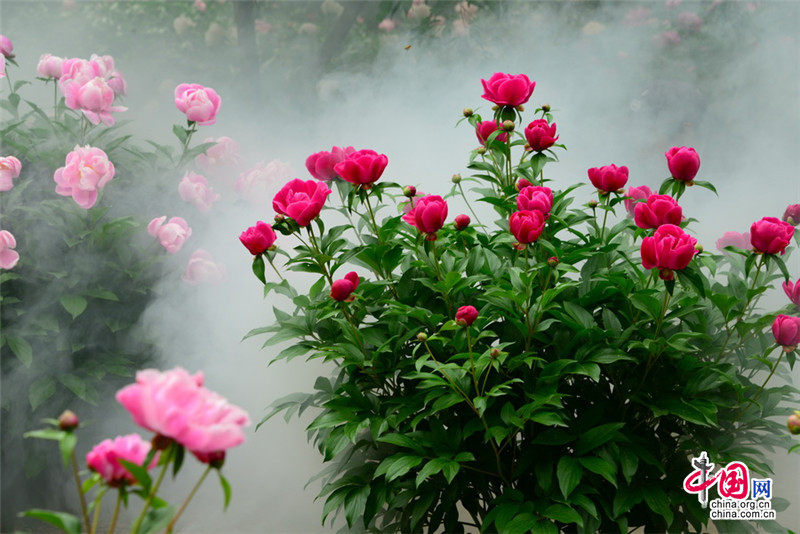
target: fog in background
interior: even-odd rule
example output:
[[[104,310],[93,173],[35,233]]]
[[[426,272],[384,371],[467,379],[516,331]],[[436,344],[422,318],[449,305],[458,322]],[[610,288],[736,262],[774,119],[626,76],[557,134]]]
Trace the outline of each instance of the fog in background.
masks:
[[[465,166],[478,141],[467,123],[455,126],[467,106],[489,119],[492,105],[483,99],[480,81],[495,72],[524,73],[538,83],[524,117],[533,121],[536,106],[551,104],[564,150],[544,172],[554,190],[585,181],[576,192],[576,205],[594,198],[585,170],[612,163],[630,167],[629,185],[657,188],[668,175],[664,152],[673,146],[694,146],[703,161],[697,179],[712,182],[720,196],[695,186],[680,199],[686,216],[698,219],[690,228],[707,250],[726,231],[747,231],[751,223],[765,216],[780,216],[788,204],[800,203],[800,4],[793,2],[664,2],[512,2],[479,10],[466,35],[455,34],[448,22],[440,35],[424,37],[401,28],[381,36],[373,60],[357,66],[321,60],[319,50],[302,40],[319,38],[298,32],[290,47],[247,55],[229,33],[221,41],[189,35],[208,26],[191,2],[117,2],[184,10],[198,25],[178,36],[167,18],[161,41],[144,32],[115,37],[113,12],[100,2],[38,2],[3,0],[0,4],[0,32],[13,40],[20,68],[8,67],[15,79],[33,79],[40,54],[88,58],[91,53],[111,54],[128,82],[127,112],[115,114],[136,137],[177,145],[170,128],[185,119],[174,107],[172,92],[178,83],[198,83],[215,88],[224,100],[215,126],[201,126],[193,141],[228,135],[242,145],[242,170],[278,159],[294,170],[290,177],[310,179],[303,162],[309,154],[337,145],[373,149],[390,157],[383,180],[412,185],[429,194],[448,194],[453,173],[469,174]],[[127,200],[140,205],[143,223],[159,215],[182,215],[197,229],[157,288],[158,297],[145,314],[141,328],[158,342],[162,370],[178,365],[206,374],[206,386],[246,409],[257,423],[273,400],[295,391],[311,391],[315,377],[329,371],[317,362],[268,363],[282,347],[260,349],[264,336],[241,341],[248,330],[271,323],[273,305],[290,312],[294,307],[281,297],[261,298],[261,285],[250,272],[250,256],[236,238],[247,226],[274,217],[270,206],[232,200],[233,188],[211,183],[225,198],[205,216],[187,204],[165,207],[154,192],[177,187],[181,174],[142,178],[142,197]],[[304,438],[308,417],[288,423],[276,416],[229,453],[224,470],[233,488],[233,501],[224,515],[220,485],[210,476],[178,526],[182,532],[324,532],[331,528],[319,526],[323,501],[314,501],[320,482],[303,485],[322,468],[321,457]],[[227,267],[227,280],[220,286],[189,286],[180,280],[189,252],[204,247]],[[795,502],[800,494],[800,460],[777,452],[772,494]],[[106,419],[93,424],[96,439],[137,431],[126,412],[109,397]],[[318,24],[326,21],[318,2],[266,2],[256,14],[268,21],[281,19],[282,10],[319,10]],[[683,12],[694,13],[705,21],[695,34],[683,31],[680,45],[664,43],[663,32],[678,29],[677,18]],[[201,471],[189,458],[178,485],[166,484],[172,501],[180,502]],[[374,24],[376,2],[342,2],[344,17],[364,11],[364,24]],[[800,529],[800,502],[777,516],[785,527]],[[51,103],[53,86],[31,88],[29,99]],[[793,279],[800,277],[800,254],[787,260]],[[765,304],[769,310],[785,305],[779,290]],[[82,456],[96,441],[82,434],[78,452]],[[449,220],[467,209],[454,197]],[[492,224],[493,211],[478,207],[481,222]],[[287,277],[301,287],[311,278],[292,274]],[[101,7],[109,23],[89,19]],[[281,248],[293,247],[290,238],[278,237]],[[85,13],[84,23],[76,25],[76,13]],[[48,6],[49,17],[41,17],[40,5]],[[800,384],[800,369],[795,368],[792,380]],[[183,54],[186,61],[166,63]]]

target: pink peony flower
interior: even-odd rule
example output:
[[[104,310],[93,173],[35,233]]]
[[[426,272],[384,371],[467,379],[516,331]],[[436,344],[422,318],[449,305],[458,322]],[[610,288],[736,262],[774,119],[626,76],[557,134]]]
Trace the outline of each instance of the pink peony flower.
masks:
[[[14,250],[16,246],[16,241],[13,235],[8,230],[0,230],[0,269],[8,270],[16,266],[20,257],[18,253]]]
[[[676,19],[678,26],[684,29],[692,31],[697,31],[702,28],[703,24],[703,20],[696,13],[690,12],[683,12],[678,15]]]
[[[612,164],[601,167],[588,169],[588,175],[591,182],[599,191],[607,193],[618,191],[626,185],[628,179],[629,169],[625,166],[618,167]]]
[[[0,191],[7,191],[13,189],[13,179],[17,178],[20,175],[22,166],[20,161],[15,156],[7,156],[5,157],[0,157]]]
[[[159,240],[160,244],[170,253],[177,253],[182,247],[184,243],[192,234],[192,230],[184,219],[180,217],[172,217],[165,225],[166,216],[162,216],[151,220],[147,228],[148,233]]]
[[[436,232],[442,228],[448,213],[448,207],[446,202],[441,196],[435,195],[428,195],[412,201],[413,207],[402,219],[415,227],[422,233],[427,234],[426,238],[432,241],[436,239]]]
[[[516,106],[521,105],[527,102],[531,96],[535,88],[536,82],[531,82],[529,78],[525,74],[514,75],[501,73],[497,72],[492,75],[489,80],[481,80],[484,90],[483,98],[499,106]]]
[[[226,280],[226,270],[223,264],[215,262],[211,254],[203,249],[199,249],[192,253],[189,260],[185,271],[181,279],[189,284],[196,285],[205,283],[210,284],[219,284]]]
[[[0,35],[0,53],[5,57],[10,58],[14,57],[13,51],[14,47],[12,41],[7,37],[3,35]]]
[[[84,84],[72,83],[66,84],[63,88],[66,106],[72,109],[82,111],[92,124],[98,124],[102,121],[106,125],[112,125],[116,122],[110,112],[115,111],[124,111],[128,108],[112,105],[116,94],[103,77],[95,77]]]
[[[750,228],[751,242],[755,251],[760,253],[769,254],[775,254],[779,253],[783,255],[794,234],[795,228],[790,224],[773,217],[765,217],[758,221],[753,223]]]
[[[241,234],[239,238],[243,245],[254,255],[259,255],[272,248],[276,239],[276,234],[270,225],[262,221],[258,221],[255,226],[250,227]]]
[[[379,154],[371,149],[355,151],[347,155],[344,160],[334,165],[333,169],[335,173],[345,180],[355,185],[370,185],[380,178],[388,164],[388,157],[383,154]]]
[[[216,121],[216,116],[219,110],[221,103],[221,99],[217,93],[212,89],[198,84],[181,84],[176,87],[174,94],[176,107],[182,112],[186,114],[188,120],[192,122],[196,122],[200,125],[213,125]]]
[[[332,284],[330,294],[331,298],[338,301],[349,302],[353,301],[355,297],[352,294],[359,285],[359,275],[355,272],[349,272],[341,279],[335,280]]]
[[[352,146],[348,147],[339,147],[333,146],[330,151],[322,151],[309,155],[305,162],[305,165],[311,175],[318,180],[329,181],[338,177],[338,175],[334,170],[334,166],[343,161],[351,154],[357,152]]]
[[[645,202],[654,192],[647,186],[641,186],[635,187],[631,186],[627,191],[625,200],[624,201],[625,208],[629,215],[633,217],[636,203],[644,200]]]
[[[199,372],[192,376],[185,370],[180,367],[163,372],[153,369],[139,371],[136,375],[136,382],[117,391],[116,398],[131,414],[136,424],[159,435],[172,439],[190,451],[204,453],[223,451],[242,443],[245,438],[242,428],[250,424],[249,415],[239,407],[229,404],[225,398],[203,387],[203,373]]]
[[[499,124],[493,120],[479,122],[476,128],[476,134],[479,141],[482,145],[486,145],[487,141],[494,132],[501,129]],[[496,141],[503,143],[507,142],[507,133],[503,132],[494,137]]]
[[[110,487],[119,487],[126,483],[131,484],[137,483],[135,478],[118,460],[124,460],[139,466],[143,464],[151,448],[151,444],[143,439],[137,434],[132,434],[117,437],[113,440],[107,439],[96,445],[86,456],[86,461],[88,468],[99,474]],[[147,467],[148,470],[154,468],[158,461],[158,453]]]
[[[475,18],[478,9],[478,5],[469,4],[467,0],[463,0],[457,4],[454,9],[458,15],[465,21],[470,21]]]
[[[673,31],[666,31],[654,37],[654,41],[656,45],[660,47],[675,46],[679,45],[682,42],[678,33]]]
[[[99,65],[102,75],[117,96],[127,96],[127,83],[123,75],[115,67],[113,57],[109,55],[99,56],[95,54],[91,54],[90,60],[95,62]]]
[[[800,317],[796,317],[784,315],[778,315],[775,319],[772,326],[772,330],[776,343],[784,347],[784,350],[788,352],[795,350],[800,343]]]
[[[96,77],[103,77],[103,69],[98,62],[79,58],[69,58],[62,61],[62,71],[58,83],[61,92],[66,96],[67,92],[67,87],[74,84],[80,87]]]
[[[220,196],[214,192],[212,188],[208,186],[208,182],[205,177],[190,171],[184,175],[178,187],[180,197],[185,201],[193,204],[199,211],[204,213],[208,212],[215,201],[219,200]]]
[[[207,8],[206,3],[202,0],[194,0],[194,8],[201,12],[205,12]]]
[[[378,26],[378,29],[388,33],[394,30],[396,23],[392,19],[386,18],[381,21]]]
[[[788,206],[785,211],[783,215],[782,220],[794,226],[800,225],[800,204],[794,204]]]
[[[723,249],[728,246],[734,246],[745,251],[751,249],[750,238],[750,232],[740,233],[732,231],[724,233],[722,237],[718,239],[715,243],[716,248],[726,254],[728,253]]]
[[[266,164],[260,162],[254,167],[240,174],[235,184],[235,188],[239,195],[252,205],[260,208],[270,206],[278,185],[288,182],[295,174],[294,170],[286,163],[276,159]]]
[[[698,171],[700,166],[700,159],[694,148],[688,147],[671,147],[665,154],[670,172],[674,179],[688,183],[692,182]]]
[[[470,305],[462,306],[456,311],[455,318],[456,323],[461,326],[470,326],[477,319],[478,315],[478,310],[474,307]]]
[[[216,144],[208,148],[204,153],[200,154],[195,158],[195,162],[201,167],[207,170],[213,170],[239,166],[241,160],[240,153],[240,149],[238,143],[229,137],[224,136],[216,139],[209,137],[204,139],[203,143],[215,142]]]
[[[332,191],[322,182],[312,180],[304,181],[297,178],[287,183],[275,196],[273,200],[273,208],[275,212],[290,217],[301,227],[308,226],[312,220],[318,216],[328,196]]]
[[[553,194],[550,188],[542,186],[528,186],[520,189],[517,198],[517,209],[521,211],[528,210],[537,210],[542,214],[545,219],[549,218],[553,200]]]
[[[681,205],[680,207],[672,196],[655,194],[648,197],[646,202],[640,202],[635,205],[634,210],[634,220],[637,227],[645,229],[656,228],[664,224],[679,225],[683,217]]]
[[[556,133],[557,123],[550,124],[544,119],[538,119],[529,123],[524,131],[524,135],[528,143],[533,151],[540,152],[545,150],[553,146],[559,137]]]
[[[791,281],[787,281],[782,284],[783,289],[785,293],[792,303],[800,309],[800,279],[798,279],[797,282],[793,283]]]
[[[545,227],[545,219],[542,213],[537,210],[521,210],[512,214],[509,220],[509,228],[519,244],[522,245],[533,243],[540,237]]]
[[[674,271],[686,268],[694,256],[698,251],[695,247],[697,240],[686,233],[676,225],[664,224],[657,228],[653,236],[644,238],[640,249],[643,267],[647,269],[658,268],[660,277],[664,280],[670,280],[674,278]]]
[[[59,57],[48,54],[42,54],[37,67],[37,74],[41,77],[59,79],[62,74],[62,65],[64,61],[64,58]]]
[[[63,196],[72,196],[73,200],[83,209],[89,209],[96,203],[99,191],[115,176],[115,166],[109,161],[105,152],[98,148],[87,146],[82,147],[76,146],[74,150],[67,155],[65,161],[65,166],[55,170],[54,179],[56,183],[56,193]]]
[[[471,221],[470,217],[465,214],[461,214],[455,217],[454,222],[455,229],[460,231],[465,229],[469,226]]]

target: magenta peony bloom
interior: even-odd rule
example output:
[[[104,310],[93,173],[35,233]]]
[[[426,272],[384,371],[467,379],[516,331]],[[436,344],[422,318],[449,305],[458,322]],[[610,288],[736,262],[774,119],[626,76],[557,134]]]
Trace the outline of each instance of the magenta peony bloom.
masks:
[[[647,186],[643,186],[633,187],[633,186],[628,189],[624,202],[625,208],[629,216],[633,217],[636,203],[647,200],[650,196],[654,194],[652,190]]]
[[[325,181],[331,181],[339,176],[334,169],[337,164],[342,162],[351,154],[357,152],[352,146],[346,147],[339,147],[333,146],[330,151],[321,151],[311,155],[306,159],[305,164],[307,169],[312,176],[318,180]]]
[[[556,123],[549,124],[546,119],[538,119],[529,123],[524,130],[524,135],[528,143],[533,151],[540,152],[549,148],[555,144],[559,137],[556,133]]]
[[[791,302],[800,309],[800,278],[795,282],[787,281],[782,284],[783,289],[785,293]]]
[[[456,311],[455,318],[456,323],[461,326],[471,326],[478,316],[478,310],[474,307],[470,305],[462,306]]]
[[[226,270],[223,264],[215,262],[211,254],[203,249],[199,249],[192,253],[189,260],[185,271],[181,278],[183,281],[192,285],[205,284],[219,284],[225,281],[227,275]]]
[[[62,65],[64,61],[64,58],[54,56],[48,53],[41,55],[37,67],[37,73],[40,77],[58,79],[62,76]]]
[[[657,228],[653,236],[644,238],[640,249],[643,267],[647,269],[658,268],[660,271],[659,276],[664,280],[671,280],[675,277],[673,271],[684,269],[698,251],[695,247],[697,240],[686,233],[676,225],[664,224]]]
[[[618,191],[626,185],[628,178],[629,169],[625,166],[618,167],[612,164],[601,167],[588,169],[587,173],[591,182],[599,191],[607,193]]]
[[[521,210],[512,214],[509,220],[509,228],[519,244],[523,245],[532,243],[536,241],[544,230],[545,224],[545,217],[539,210]]]
[[[741,233],[730,231],[724,233],[722,237],[718,239],[715,243],[717,249],[723,252],[724,255],[728,253],[723,249],[728,246],[734,246],[745,251],[751,249],[750,238],[750,232]]]
[[[270,249],[273,245],[276,239],[276,235],[270,224],[268,224],[262,221],[258,221],[255,226],[250,227],[241,234],[239,238],[243,245],[254,255],[259,255]]]
[[[148,233],[152,236],[157,238],[162,246],[170,253],[176,253],[180,250],[184,243],[192,235],[192,230],[184,219],[180,217],[172,217],[165,225],[166,216],[162,216],[151,220],[147,227]]]
[[[196,122],[200,125],[213,125],[216,121],[216,116],[219,110],[221,103],[221,98],[213,89],[205,87],[199,84],[179,84],[174,91],[175,103],[176,107],[182,112],[186,114],[188,120],[192,122]]]
[[[190,451],[208,453],[226,450],[245,441],[243,427],[250,424],[249,416],[244,410],[227,402],[222,396],[203,387],[203,372],[192,375],[182,368],[178,367],[169,371],[161,372],[151,368],[136,373],[136,382],[117,391],[116,398],[131,414],[136,424],[159,435],[172,439]]]
[[[355,185],[363,185],[372,184],[380,178],[388,163],[388,157],[371,150],[360,150],[348,154],[344,160],[334,165],[333,169],[335,173],[345,180]]]
[[[527,75],[521,74],[515,75],[500,73],[493,73],[489,80],[481,79],[484,90],[483,98],[500,106],[516,106],[524,104],[529,100],[535,88],[536,82],[531,82]]]
[[[135,434],[116,437],[113,441],[109,438],[96,445],[86,456],[86,461],[88,468],[99,474],[108,486],[119,487],[126,483],[133,484],[137,482],[135,478],[118,460],[124,460],[139,466],[143,464],[151,448],[151,444]],[[158,453],[147,467],[148,470],[154,468],[158,461]]]
[[[672,196],[655,194],[648,197],[646,202],[640,202],[635,205],[634,210],[634,220],[637,227],[645,229],[656,228],[664,224],[679,225],[682,219],[682,209]]]
[[[8,230],[0,230],[0,269],[8,270],[16,266],[20,257],[18,253],[14,250],[16,246],[16,241],[13,235]]]
[[[517,209],[521,211],[526,210],[537,210],[543,215],[545,219],[549,218],[553,200],[552,189],[542,186],[528,186],[520,189],[517,198]]]
[[[778,315],[775,319],[772,326],[772,330],[776,343],[784,347],[787,352],[796,349],[800,341],[800,317],[789,316],[785,315]]]
[[[493,120],[479,122],[476,128],[476,135],[479,141],[482,145],[486,145],[488,139],[494,132],[500,130],[500,124]],[[495,136],[495,140],[504,143],[507,141],[507,133],[503,132]]]
[[[773,217],[765,217],[758,221],[753,223],[750,228],[751,242],[756,252],[767,254],[775,254],[779,253],[783,255],[794,234],[795,228],[790,224]]]
[[[700,167],[700,158],[694,148],[688,147],[671,147],[665,154],[668,164],[669,171],[674,179],[687,183],[691,183],[695,177]]]
[[[0,157],[0,191],[7,191],[13,189],[13,179],[17,178],[20,175],[22,166],[20,161],[15,156],[7,156],[5,157]]]
[[[800,225],[800,204],[794,204],[788,206],[785,211],[783,215],[782,220],[794,226]]]
[[[13,58],[14,56],[13,51],[14,47],[12,41],[7,37],[3,35],[0,35],[0,52],[4,57]]]
[[[422,233],[427,234],[426,238],[432,241],[436,239],[436,232],[442,228],[448,213],[448,207],[446,202],[441,196],[435,195],[430,195],[419,198],[412,199],[413,208],[402,219],[415,227]]]
[[[355,272],[349,272],[343,278],[334,281],[331,286],[330,296],[335,300],[340,301],[349,302],[353,301],[355,297],[352,294],[359,285],[359,275]]]
[[[465,214],[461,214],[455,217],[454,222],[455,229],[460,231],[465,229],[469,226],[471,221],[470,217]]]
[[[197,164],[207,170],[214,170],[229,167],[235,167],[239,165],[241,161],[239,144],[229,137],[224,136],[216,139],[209,137],[202,142],[206,143],[215,142],[216,144],[208,148],[203,154],[200,154],[194,159]]]
[[[207,179],[205,177],[190,171],[188,171],[184,176],[178,186],[179,194],[183,200],[192,204],[201,212],[205,213],[209,211],[212,205],[215,201],[219,200],[220,196],[214,192],[213,188],[209,187]]]
[[[98,148],[88,146],[82,147],[76,146],[74,150],[67,155],[65,161],[65,166],[58,169],[54,172],[55,192],[63,196],[71,196],[81,208],[88,209],[95,205],[99,192],[115,175],[115,166],[109,161],[105,152]]]
[[[301,227],[306,227],[315,218],[319,215],[328,195],[332,192],[324,183],[313,180],[304,181],[299,179],[294,179],[287,183],[275,196],[273,200],[273,208],[275,212],[290,217]]]

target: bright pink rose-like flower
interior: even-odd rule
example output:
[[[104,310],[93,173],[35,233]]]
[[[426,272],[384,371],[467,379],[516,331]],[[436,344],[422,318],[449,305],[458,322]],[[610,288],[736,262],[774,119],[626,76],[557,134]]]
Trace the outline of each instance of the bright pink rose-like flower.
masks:
[[[271,248],[276,240],[276,235],[270,224],[268,224],[262,221],[258,221],[255,226],[251,226],[242,233],[239,238],[243,245],[254,255],[259,255]]]
[[[529,186],[520,189],[517,199],[517,209],[521,211],[526,210],[537,210],[542,213],[545,219],[549,218],[553,200],[553,194],[550,188],[542,186]]]
[[[60,90],[66,97],[69,86],[73,85],[80,87],[97,77],[103,78],[103,69],[96,61],[92,61],[80,58],[69,58],[62,61],[62,71],[58,83]]]
[[[222,396],[203,387],[203,372],[192,375],[182,368],[178,367],[169,371],[161,372],[151,368],[136,373],[136,382],[117,391],[116,398],[131,414],[136,424],[161,436],[171,438],[190,451],[205,453],[223,451],[240,444],[244,441],[243,427],[250,424],[249,416],[244,410],[227,402]]]
[[[461,326],[470,326],[477,319],[478,315],[478,310],[474,307],[470,305],[462,306],[456,311],[455,318],[456,323]]]
[[[800,225],[800,204],[794,204],[788,206],[785,211],[783,215],[782,220],[794,226]]]
[[[647,201],[637,203],[634,208],[634,221],[637,226],[644,229],[657,228],[664,224],[679,225],[683,216],[681,207],[670,195],[659,195],[655,194],[648,197]]]
[[[331,298],[338,301],[349,302],[353,301],[355,297],[352,294],[357,288],[359,284],[359,275],[355,272],[349,272],[341,279],[335,280],[332,284],[330,294]]]
[[[501,129],[500,125],[495,120],[489,120],[485,121],[481,121],[476,127],[476,135],[479,141],[482,145],[486,145],[487,141],[494,132]],[[495,137],[496,141],[503,143],[507,141],[508,133],[502,132]]]
[[[775,254],[779,253],[783,255],[794,234],[795,228],[790,224],[774,217],[765,217],[758,221],[753,223],[750,228],[751,242],[756,252],[767,254]]]
[[[793,283],[791,281],[787,281],[782,284],[783,289],[785,293],[792,303],[800,309],[800,279],[798,279],[797,282]]]
[[[158,239],[161,245],[170,253],[177,253],[182,247],[184,243],[192,234],[192,230],[184,219],[180,217],[173,217],[165,224],[166,216],[162,216],[151,220],[147,228],[149,234]]]
[[[325,181],[331,181],[339,176],[334,169],[337,164],[342,162],[351,154],[357,152],[352,146],[346,147],[339,147],[333,146],[330,151],[322,151],[309,155],[305,162],[305,165],[310,174],[318,180]]]
[[[240,174],[235,184],[235,189],[243,199],[253,206],[260,208],[272,206],[272,201],[279,186],[286,183],[294,176],[295,172],[289,164],[277,159],[266,164],[259,162],[252,168]]]
[[[697,240],[675,225],[665,224],[657,228],[653,236],[644,238],[641,247],[642,266],[646,269],[658,268],[660,271],[659,276],[664,280],[671,280],[675,277],[673,271],[686,268],[694,256],[698,251],[695,247]]]
[[[436,239],[436,232],[442,228],[448,213],[448,206],[445,200],[441,196],[435,195],[428,195],[413,201],[413,208],[402,219],[416,227],[422,233],[427,234],[427,239],[432,241]]]
[[[0,157],[0,191],[7,191],[13,189],[13,179],[17,178],[20,175],[22,166],[20,161],[15,156],[7,156],[5,157]]]
[[[776,343],[784,347],[787,352],[795,350],[800,343],[800,317],[789,316],[785,315],[778,315],[774,321],[772,326],[772,330]]]
[[[143,439],[137,434],[132,434],[117,437],[113,440],[107,439],[96,445],[86,456],[86,461],[88,468],[99,474],[110,487],[118,487],[126,483],[133,484],[137,483],[135,478],[118,460],[124,460],[139,466],[143,464],[151,448],[151,444]],[[146,469],[152,469],[157,465],[158,455],[157,453]]]
[[[199,84],[181,84],[176,87],[174,94],[176,107],[182,112],[186,114],[188,120],[192,122],[196,122],[200,125],[213,125],[216,121],[216,116],[219,110],[221,103],[221,98],[213,89],[205,87]]]
[[[460,214],[454,218],[454,223],[456,230],[463,230],[468,227],[471,221],[470,217],[465,214]]]
[[[524,135],[532,151],[541,152],[553,146],[559,137],[556,133],[557,123],[550,124],[544,119],[538,119],[529,123],[524,130]]]
[[[529,181],[523,178],[521,178],[516,182],[515,187],[517,191],[521,191],[523,188],[533,186],[533,184]]]
[[[718,239],[715,243],[716,248],[726,254],[728,253],[723,249],[728,246],[734,246],[745,251],[751,249],[750,236],[750,232],[742,233],[730,231],[724,233],[722,237]]]
[[[484,90],[483,98],[500,106],[516,106],[521,105],[527,102],[531,96],[535,88],[536,82],[531,82],[529,78],[525,74],[514,75],[502,73],[493,73],[489,80],[481,79]]]
[[[179,184],[178,188],[180,197],[185,201],[195,205],[199,211],[204,213],[208,212],[215,201],[219,200],[220,196],[214,192],[213,188],[209,187],[207,179],[199,174],[189,171],[184,176]]]
[[[509,220],[509,228],[519,244],[523,245],[535,242],[541,235],[545,227],[545,217],[539,210],[521,210],[512,214]]]
[[[89,209],[95,204],[98,197],[98,192],[115,176],[115,166],[109,161],[105,152],[98,148],[87,146],[82,147],[76,146],[74,150],[67,155],[65,161],[65,166],[55,170],[54,179],[56,183],[56,193],[63,196],[72,196],[73,200],[82,208]]]
[[[624,203],[625,208],[628,214],[632,217],[634,216],[634,211],[636,203],[647,200],[654,192],[647,186],[643,186],[633,187],[633,186],[628,189]]]
[[[322,182],[314,180],[303,181],[297,178],[287,183],[275,196],[273,200],[273,208],[275,212],[290,217],[301,227],[306,227],[312,220],[318,216],[328,196],[332,191]]]
[[[14,49],[12,41],[7,37],[3,35],[0,35],[0,53],[5,57],[14,58],[13,49]]]
[[[688,183],[692,182],[698,172],[700,165],[700,158],[694,148],[688,147],[671,147],[665,154],[668,164],[669,171],[674,179]]]
[[[59,79],[62,74],[62,65],[64,61],[64,58],[54,56],[48,53],[41,55],[37,67],[37,74],[41,77]]]
[[[20,257],[18,253],[14,250],[16,246],[16,241],[12,233],[6,230],[0,230],[0,269],[8,270],[16,266]]]
[[[203,249],[199,249],[192,253],[189,260],[185,271],[181,278],[183,281],[192,285],[205,284],[219,284],[225,281],[227,273],[223,264],[215,262],[212,255],[207,251]]]
[[[355,185],[365,185],[372,184],[380,178],[388,164],[388,157],[384,155],[368,149],[355,151],[347,155],[344,160],[334,165],[333,169],[335,173],[345,180]]]
[[[623,188],[627,183],[629,171],[626,166],[622,166],[618,167],[614,164],[610,164],[602,167],[587,169],[588,176],[592,184],[600,191],[608,193],[617,191]]]
[[[204,140],[203,143],[209,143],[214,142],[216,144],[208,148],[204,153],[200,154],[195,158],[195,162],[201,167],[207,170],[213,170],[238,166],[241,160],[240,153],[240,149],[238,143],[229,137],[224,136],[216,139],[209,137]]]

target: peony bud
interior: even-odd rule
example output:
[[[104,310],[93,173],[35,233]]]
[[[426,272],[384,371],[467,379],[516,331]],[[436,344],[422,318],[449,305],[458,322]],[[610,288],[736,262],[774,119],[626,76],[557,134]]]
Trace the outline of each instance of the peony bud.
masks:
[[[551,110],[551,106],[548,104],[544,104],[541,106],[541,110],[546,113],[550,111]]]
[[[557,257],[553,256],[547,259],[547,263],[549,267],[554,268],[559,264],[559,260]]]
[[[355,298],[352,294],[358,286],[359,282],[359,275],[355,272],[348,272],[344,278],[334,281],[331,286],[330,296],[335,300],[346,302],[352,302]]]
[[[791,434],[796,435],[800,435],[800,412],[795,411],[795,413],[789,416],[787,422],[787,426]]]
[[[455,315],[455,320],[458,325],[466,327],[470,326],[475,320],[478,316],[478,312],[476,308],[472,306],[468,305],[467,306],[463,306],[458,309]]]
[[[421,332],[419,333],[418,333],[416,337],[417,337],[418,341],[422,342],[426,342],[428,338],[427,334]]]
[[[454,222],[456,230],[462,230],[468,227],[471,221],[468,215],[461,214],[456,217]]]
[[[800,341],[800,317],[789,316],[781,314],[777,316],[772,325],[772,330],[776,343],[784,348],[784,352],[790,352],[796,349]]]
[[[502,130],[508,132],[510,132],[514,130],[515,126],[514,122],[510,120],[504,120],[502,124]]]
[[[499,349],[495,347],[496,348],[492,348],[490,352],[490,357],[494,359],[498,358],[502,353]]]
[[[800,225],[800,204],[794,204],[788,206],[785,211],[783,215],[782,220],[794,226]]]
[[[464,108],[462,113],[464,117],[471,117],[473,114],[474,113],[472,109],[470,108]]]
[[[481,146],[476,149],[476,152],[481,155],[485,154],[487,150],[486,149],[485,147]]]
[[[587,206],[593,210],[596,209],[599,204],[598,201],[594,200],[592,200],[587,203]]]
[[[461,182],[462,178],[460,174],[453,174],[451,178],[452,183],[457,184]]]
[[[70,410],[66,410],[58,417],[58,424],[60,429],[66,431],[71,431],[79,426],[79,420],[76,414]]]
[[[413,186],[409,185],[404,188],[403,191],[404,196],[409,197],[407,198],[412,198],[416,195],[417,191],[415,186]]]

